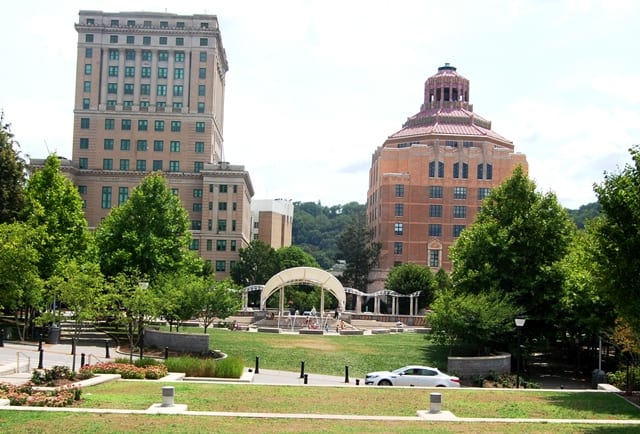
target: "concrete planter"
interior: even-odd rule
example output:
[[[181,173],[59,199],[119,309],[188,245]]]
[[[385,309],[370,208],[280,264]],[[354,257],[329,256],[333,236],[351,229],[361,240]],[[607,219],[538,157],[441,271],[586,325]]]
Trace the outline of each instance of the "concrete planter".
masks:
[[[464,378],[470,378],[478,376],[498,375],[502,374],[509,373],[511,369],[511,353],[501,353],[497,355],[472,357],[448,357],[447,374],[454,375]]]

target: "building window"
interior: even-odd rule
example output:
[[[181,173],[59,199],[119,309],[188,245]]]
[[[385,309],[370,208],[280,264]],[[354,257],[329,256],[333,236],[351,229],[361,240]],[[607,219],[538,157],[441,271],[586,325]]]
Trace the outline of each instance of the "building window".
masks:
[[[158,70],[158,78],[163,79],[169,78],[168,77],[168,68],[164,67],[159,67]]]
[[[125,77],[135,77],[135,67],[131,66],[125,66]]]
[[[478,200],[482,200],[488,196],[489,196],[491,192],[491,188],[480,188],[479,187],[477,196]]]
[[[429,177],[433,178],[437,177],[439,178],[443,178],[444,176],[444,163],[439,161],[431,161],[429,164]]]
[[[161,61],[168,61],[168,58],[169,56],[167,51],[159,51],[158,54],[158,60]]]
[[[109,60],[118,60],[119,58],[119,50],[117,49],[109,49]]]
[[[199,58],[200,62],[206,62],[207,60],[207,52],[205,51],[201,51],[199,54]]]
[[[218,205],[218,210],[221,211],[226,211],[227,209],[227,202],[219,202]]]
[[[92,47],[86,47],[85,50],[85,58],[92,58],[92,55],[93,51]]]
[[[199,79],[205,79],[206,77],[206,73],[207,69],[205,68],[199,68]]]
[[[484,179],[491,180],[492,178],[492,165],[487,163],[488,164],[484,164],[482,163],[477,165],[477,178],[480,179]],[[486,165],[486,169],[485,171],[485,167]]]
[[[204,168],[204,162],[200,161],[196,161],[195,163],[194,161],[194,172],[196,173],[200,173]]]
[[[114,139],[107,138],[106,140],[105,138],[103,144],[104,150],[113,150],[114,148]]]
[[[454,197],[454,199],[466,199],[467,197],[467,188],[465,187],[454,187],[453,193]]]
[[[433,268],[439,268],[440,266],[440,251],[438,250],[429,250],[429,266]]]
[[[163,169],[163,161],[161,160],[153,160],[152,165],[152,170],[155,171],[162,171]]]
[[[80,185],[77,187],[79,195],[80,194],[86,194],[88,191],[88,189],[86,185]]]
[[[231,240],[230,243],[230,251],[236,251],[236,240]]]
[[[174,153],[180,152],[180,141],[171,141],[170,144],[170,152],[176,152]]]
[[[84,74],[87,75],[91,75],[92,71],[92,65],[90,64],[85,64],[84,70]]]
[[[442,209],[443,209],[442,205],[429,205],[429,217],[437,218],[442,217]]]
[[[205,113],[205,103],[203,102],[198,102],[197,105],[197,112],[200,113]]]
[[[403,216],[404,214],[404,204],[398,203],[399,204],[395,204],[395,216]]]
[[[104,159],[103,160],[103,170],[112,170],[113,168],[113,160],[110,158],[106,158]]]
[[[87,138],[80,138],[79,141],[79,148],[82,149],[88,149],[89,147],[89,139]]]
[[[466,226],[464,225],[453,225],[453,236],[454,238],[459,237],[461,232],[465,229]]]
[[[395,223],[394,226],[394,231],[395,235],[403,235],[403,223]]]
[[[150,96],[151,92],[151,85],[149,84],[141,84],[140,87],[140,95],[149,96]]]
[[[164,131],[164,127],[165,125],[164,120],[155,120],[154,123],[154,130],[157,131]]]
[[[201,212],[202,210],[202,204],[200,203],[194,203],[192,207],[192,211],[195,212]]]
[[[118,43],[118,35],[110,35],[109,39],[110,43],[114,43],[112,44]]]
[[[146,171],[146,160],[136,160],[136,171]]]
[[[208,38],[200,38],[199,45],[202,46],[208,46]]]
[[[180,37],[177,37],[176,40],[176,46],[183,46],[184,44],[184,38]]]
[[[120,142],[120,150],[125,151],[129,151],[131,148],[131,143],[130,139],[121,139]]]
[[[169,171],[172,172],[180,172],[179,161],[178,161],[173,160],[169,162]]]
[[[201,230],[201,221],[199,220],[192,220],[191,223],[191,230]]]
[[[428,232],[429,236],[436,237],[440,237],[442,234],[442,225],[440,224],[429,224],[428,228]]]
[[[147,140],[143,139],[136,141],[136,150],[139,151],[147,151]]]
[[[121,130],[131,130],[131,126],[132,124],[130,119],[122,119],[121,122]]]
[[[151,37],[149,36],[143,36],[143,45],[147,46],[150,45],[151,45]],[[147,60],[148,61],[152,59],[145,59],[143,56],[143,60]],[[147,51],[147,52],[151,53],[148,51]],[[144,55],[144,52],[143,53]]]
[[[138,131],[147,131],[148,129],[148,120],[138,120]]]
[[[90,118],[81,118],[80,121],[80,128],[83,129],[89,129],[90,127]]]
[[[215,270],[218,272],[222,272],[226,271],[226,262],[223,260],[216,260],[215,263]]]
[[[101,203],[101,208],[104,209],[110,209],[111,207],[112,195],[112,188],[109,186],[103,186],[102,188]]]
[[[129,159],[120,159],[120,161],[119,166],[121,171],[128,171],[130,167],[129,163]]]
[[[175,62],[184,62],[185,58],[185,53],[182,51],[176,51],[175,54]]]
[[[209,239],[207,240],[206,241],[206,250],[208,251],[212,251],[212,241],[213,240]]]
[[[404,192],[405,188],[404,184],[396,184],[395,187],[395,196],[398,197],[404,197]]]
[[[128,197],[128,187],[119,187],[118,205],[121,205],[127,201]]]
[[[181,130],[181,121],[171,121],[171,132],[180,132]]]
[[[403,243],[401,242],[394,242],[394,246],[393,251],[394,254],[399,255],[403,253]]]
[[[181,85],[174,85],[173,88],[173,96],[183,96],[183,91],[184,87]]]
[[[162,35],[159,39],[159,45],[167,45],[168,41],[168,38],[163,36]]]
[[[185,23],[183,22],[176,22],[176,28],[180,29],[184,29],[185,25]]]
[[[429,197],[432,198],[442,198],[443,196],[443,187],[441,186],[429,186]]]
[[[90,99],[88,98],[84,98],[82,104],[82,108],[85,109],[85,110],[90,108]]]
[[[128,49],[126,50],[125,51],[125,59],[128,60],[135,60],[136,56],[136,52],[134,50]]]
[[[113,19],[110,21],[110,25],[113,27],[118,27],[119,25],[119,20],[115,19]]]
[[[198,85],[198,96],[206,96],[206,86],[204,85]]]
[[[174,71],[174,79],[184,79],[184,68],[175,68]]]
[[[141,54],[143,62],[144,61],[152,61],[152,51],[148,50],[142,50]]]
[[[455,162],[453,166],[453,177],[455,178],[459,178],[468,179],[468,164],[466,163],[462,163],[462,165],[459,162]],[[460,170],[461,165],[463,170]]]
[[[115,129],[115,120],[113,119],[105,119],[105,127],[104,125],[105,130],[111,130]]]
[[[91,82],[89,81],[84,81],[83,84],[83,91],[86,92],[91,92]]]
[[[204,153],[204,142],[195,142],[195,152],[198,153]]]
[[[117,83],[108,83],[107,86],[107,93],[110,94],[117,94],[117,90],[118,86]],[[117,70],[117,67],[116,68]]]
[[[196,122],[195,125],[195,129],[196,133],[204,133],[205,131],[205,122]]]
[[[219,219],[217,223],[217,231],[220,232],[226,232],[227,227],[227,223],[226,219]]]
[[[79,160],[79,168],[82,169],[88,169],[88,158],[84,157],[80,157]]]
[[[92,34],[86,34],[85,37],[85,42],[90,42],[88,43],[94,42],[94,35]]]
[[[198,239],[192,239],[190,244],[189,249],[194,251],[198,251],[200,243]]]
[[[228,188],[227,184],[220,184],[219,189],[219,193],[226,193],[228,192]]]
[[[236,231],[236,220],[232,220],[232,225],[231,229],[233,233],[234,232]]]
[[[108,69],[108,76],[111,77],[117,77],[119,73],[119,67],[117,66],[109,66]],[[116,86],[114,87],[116,90],[117,92],[117,84],[113,83],[108,83]],[[108,93],[116,93],[115,91],[111,91]]]
[[[107,100],[107,108],[112,110],[115,109],[115,108],[117,101],[115,100]]]
[[[126,38],[126,43],[129,44],[134,44],[135,42],[135,36],[131,35],[127,35]]]
[[[226,240],[217,240],[216,243],[216,251],[226,251]]]
[[[467,209],[466,206],[454,206],[453,209],[453,217],[456,218],[466,218],[466,213]]]
[[[153,148],[154,152],[163,152],[163,148],[164,142],[163,140],[154,140],[154,143]]]
[[[167,94],[167,86],[165,85],[157,85],[157,96],[166,96]],[[162,102],[158,102],[157,105],[159,107],[164,107],[164,105],[159,104]]]
[[[203,196],[203,190],[201,189],[193,189],[193,197],[196,198],[202,198]]]

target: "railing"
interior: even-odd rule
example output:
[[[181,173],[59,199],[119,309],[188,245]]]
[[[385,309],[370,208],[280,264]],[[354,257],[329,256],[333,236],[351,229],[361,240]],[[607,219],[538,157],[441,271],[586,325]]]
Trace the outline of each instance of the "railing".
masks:
[[[30,356],[27,355],[21,352],[16,352],[16,373],[20,373],[20,355],[22,354],[27,360],[27,372],[31,372],[31,364],[30,360],[31,360]]]

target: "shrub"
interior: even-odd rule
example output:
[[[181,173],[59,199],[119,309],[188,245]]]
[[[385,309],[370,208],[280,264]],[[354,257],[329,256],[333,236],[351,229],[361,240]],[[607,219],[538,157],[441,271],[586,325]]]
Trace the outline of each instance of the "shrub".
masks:
[[[81,370],[81,375],[84,376],[89,372],[93,374],[98,374],[102,373],[107,374],[120,374],[123,379],[158,379],[167,375],[167,367],[161,364],[154,366],[142,367],[138,367],[128,363],[99,363],[94,365],[86,365]]]
[[[76,379],[76,374],[69,368],[65,366],[55,366],[49,369],[38,370],[34,370],[31,378],[31,382],[36,385],[43,386],[55,386],[55,381],[67,379],[72,381]]]
[[[215,361],[207,358],[208,362],[206,366],[202,363],[206,360],[190,356],[182,356],[178,357],[173,357],[166,360],[165,364],[170,372],[183,372],[187,376],[197,377],[206,376],[213,377],[215,374]],[[203,375],[206,371],[209,375]]]
[[[609,383],[613,385],[622,390],[626,390],[627,386],[627,374],[626,369],[613,372],[607,373],[607,379]],[[640,389],[640,367],[630,367],[629,371],[629,375],[630,385],[632,390],[636,390]]]
[[[227,378],[240,378],[244,370],[244,362],[241,358],[237,357],[227,357],[216,362],[216,377]]]
[[[159,361],[155,359],[148,357],[142,357],[144,358],[134,360],[134,365],[137,367],[144,367],[161,365],[162,363]]]

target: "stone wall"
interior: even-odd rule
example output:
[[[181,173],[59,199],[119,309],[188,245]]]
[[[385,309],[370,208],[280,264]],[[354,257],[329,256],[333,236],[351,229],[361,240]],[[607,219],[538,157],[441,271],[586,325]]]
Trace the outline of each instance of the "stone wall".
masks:
[[[166,347],[172,351],[200,354],[204,354],[209,352],[209,334],[203,334],[166,332],[148,329],[145,329],[144,336],[145,346],[163,349]]]
[[[464,378],[469,378],[477,376],[487,376],[490,374],[498,375],[511,372],[511,354],[507,353],[503,353],[495,356],[471,357],[448,357],[448,361],[447,374],[454,375]]]

